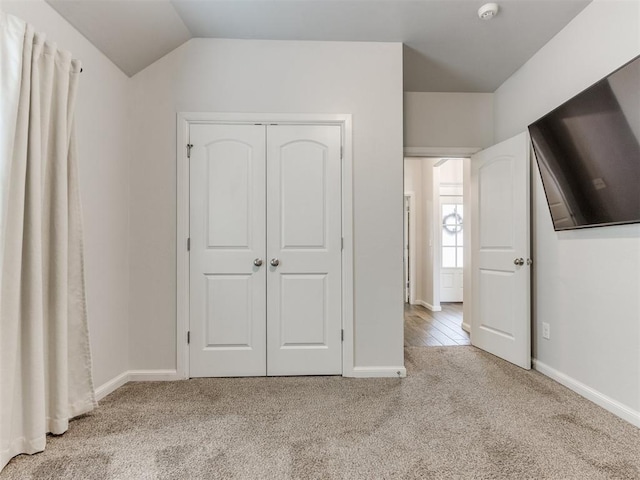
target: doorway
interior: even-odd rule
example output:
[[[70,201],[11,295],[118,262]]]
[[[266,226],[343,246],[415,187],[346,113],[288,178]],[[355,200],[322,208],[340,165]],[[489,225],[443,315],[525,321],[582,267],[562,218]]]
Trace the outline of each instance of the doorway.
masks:
[[[411,296],[405,296],[405,346],[449,346],[470,344],[469,332],[465,331],[463,307],[464,283],[464,266],[468,232],[464,220],[465,204],[465,170],[468,166],[469,159],[442,157],[406,157],[405,162],[405,205],[409,196],[414,199],[413,219],[405,212],[405,245],[409,245],[409,254],[405,255],[406,269],[414,274],[405,276]]]
[[[405,157],[405,185],[417,183],[432,193],[423,194],[424,214],[422,231],[429,248],[428,262],[441,253],[436,243],[440,237],[433,234],[433,222],[425,220],[429,214],[436,218],[439,214],[432,204],[438,202],[433,192],[438,189],[436,164],[457,154],[472,156],[463,161],[463,182],[465,222],[463,244],[463,314],[465,331],[470,331],[473,338],[473,345],[526,369],[531,368],[531,344],[530,299],[531,271],[529,218],[530,214],[529,182],[531,145],[528,133],[524,132],[485,149],[433,148],[405,148],[405,156],[412,160],[423,160],[409,165]],[[431,289],[421,290],[423,295],[431,294],[432,303],[424,302],[423,306],[432,312],[442,311],[438,296],[440,289],[433,287],[440,276],[428,271],[422,287],[431,283]],[[422,170],[419,176],[410,174],[415,169]],[[427,157],[441,155],[440,159]]]

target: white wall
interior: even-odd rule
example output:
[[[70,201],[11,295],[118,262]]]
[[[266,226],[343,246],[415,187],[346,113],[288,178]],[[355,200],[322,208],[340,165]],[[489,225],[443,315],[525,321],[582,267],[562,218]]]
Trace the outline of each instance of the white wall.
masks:
[[[452,158],[438,167],[440,171],[440,185],[448,186],[459,186],[460,190],[463,183],[463,158]],[[456,195],[454,193],[447,191],[446,195]]]
[[[405,122],[404,141],[404,147],[489,147],[493,141],[493,93],[464,93],[404,92],[404,118]]]
[[[413,214],[411,218],[415,224],[412,230],[414,234],[413,242],[414,250],[409,253],[413,256],[414,274],[414,284],[410,286],[413,290],[412,297],[417,304],[425,299],[424,293],[425,271],[424,265],[427,260],[428,252],[425,248],[424,216],[425,212],[423,190],[422,170],[423,166],[423,159],[419,158],[406,158],[404,162],[404,190],[406,194],[410,192],[414,193]]]
[[[405,192],[415,192],[415,246],[414,250],[416,282],[414,286],[415,303],[430,309],[440,310],[439,269],[435,267],[440,261],[439,243],[435,235],[439,234],[439,229],[434,228],[434,218],[439,218],[439,202],[433,200],[439,190],[440,176],[440,168],[433,167],[440,159],[436,158],[406,157],[404,177],[405,185]]]
[[[354,194],[355,362],[357,366],[403,366],[402,251],[403,166],[402,139],[402,44],[375,43],[301,42],[193,39],[132,78],[133,96],[133,156],[131,172],[131,340],[130,359],[132,369],[175,369],[176,313],[175,295],[176,279],[175,261],[176,243],[176,111],[291,113],[353,113]]]
[[[419,304],[431,309],[440,310],[440,270],[441,254],[439,249],[441,245],[439,224],[440,216],[440,204],[439,197],[441,184],[450,187],[454,184],[460,185],[460,195],[462,192],[464,159],[452,159],[437,167],[433,167],[441,158],[406,157],[405,162],[404,178],[405,186],[405,192],[415,192],[415,247],[413,253],[416,261],[414,290],[415,296],[415,304]]]
[[[640,301],[640,225],[617,226],[556,233],[553,229],[538,170],[533,167],[534,279],[534,356],[552,372],[588,387],[631,410],[636,423],[640,422]],[[501,141],[526,129],[527,125],[640,53],[640,2],[595,0],[495,92],[495,124],[496,140]],[[547,340],[541,338],[541,321],[550,323],[551,339]]]
[[[78,142],[81,198],[83,206],[86,258],[86,276],[89,326],[93,358],[94,384],[98,387],[128,369],[128,308],[129,266],[128,253],[129,157],[127,120],[128,78],[43,0],[26,1],[3,1],[0,8],[7,13],[13,14],[34,25],[37,31],[46,33],[47,37],[82,61],[84,70],[80,78],[76,115],[76,123]]]
[[[437,235],[440,230],[435,228],[435,224],[434,219],[439,216],[439,200],[438,195],[440,180],[440,170],[434,165],[440,160],[437,158],[423,158],[422,178],[424,190],[423,191],[425,201],[423,221],[424,221],[425,248],[428,253],[425,260],[424,267],[425,268],[424,275],[425,278],[423,296],[428,308],[438,311],[441,309],[440,304],[440,279],[438,266],[441,260],[441,253],[439,247],[440,243]]]

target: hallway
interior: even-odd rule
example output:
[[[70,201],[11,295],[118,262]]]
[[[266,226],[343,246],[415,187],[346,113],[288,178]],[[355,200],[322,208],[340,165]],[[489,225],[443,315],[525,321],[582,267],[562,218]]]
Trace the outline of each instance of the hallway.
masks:
[[[462,329],[463,303],[441,303],[442,311],[438,312],[433,312],[421,306],[405,304],[404,317],[404,346],[454,346],[471,344],[469,334]]]

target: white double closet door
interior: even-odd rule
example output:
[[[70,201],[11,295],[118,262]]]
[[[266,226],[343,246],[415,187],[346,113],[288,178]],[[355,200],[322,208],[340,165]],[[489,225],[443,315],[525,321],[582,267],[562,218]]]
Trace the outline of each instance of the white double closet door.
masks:
[[[190,193],[190,377],[337,374],[342,373],[341,224],[341,127],[328,125],[243,125],[202,124],[190,126]]]

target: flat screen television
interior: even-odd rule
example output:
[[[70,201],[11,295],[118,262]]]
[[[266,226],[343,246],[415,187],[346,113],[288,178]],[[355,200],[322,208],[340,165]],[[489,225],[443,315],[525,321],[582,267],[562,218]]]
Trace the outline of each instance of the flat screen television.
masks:
[[[640,60],[639,56],[528,126],[547,201],[556,231],[580,228],[635,223],[640,222]]]

